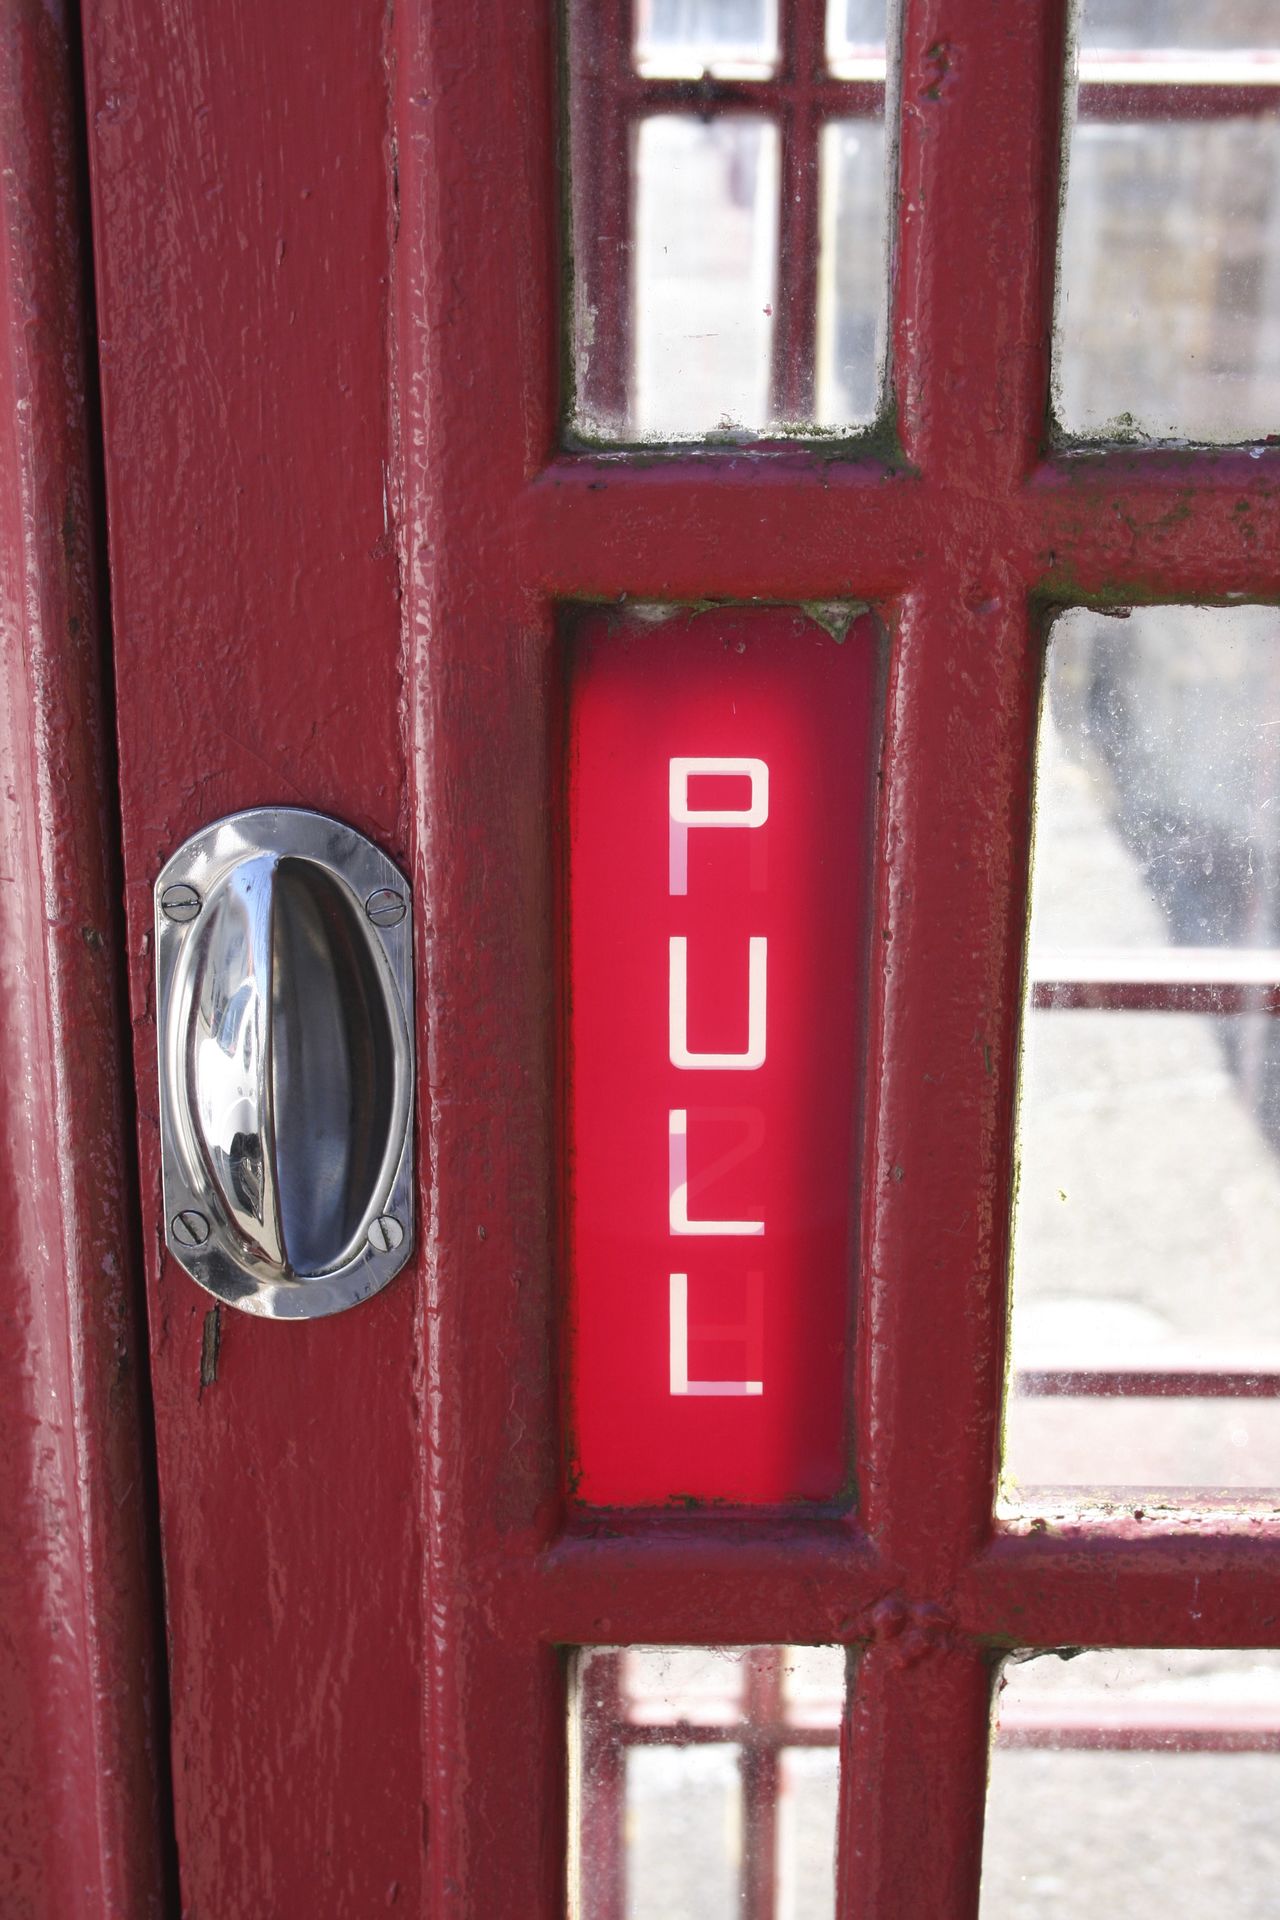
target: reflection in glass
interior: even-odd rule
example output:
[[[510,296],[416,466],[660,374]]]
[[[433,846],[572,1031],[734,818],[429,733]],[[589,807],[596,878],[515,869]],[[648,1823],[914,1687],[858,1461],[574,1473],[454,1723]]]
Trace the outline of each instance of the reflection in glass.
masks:
[[[839,1780],[838,1750],[834,1745],[784,1749],[779,1762],[776,1897],[777,1920],[834,1920],[835,1902],[834,1862]]]
[[[705,72],[719,78],[761,77],[771,72],[777,59],[777,0],[636,0],[634,55],[637,71],[648,77],[700,78]]]
[[[568,140],[571,190],[571,340],[569,430],[590,442],[744,441],[796,430],[848,430],[868,424],[879,403],[886,303],[885,0],[840,0],[827,14],[829,75],[808,71],[818,60],[795,32],[783,58],[776,0],[637,0],[632,39],[625,37],[626,10],[569,0]]]
[[[991,1770],[983,1864],[981,1920],[1097,1920],[1098,1915],[1160,1915],[1163,1920],[1257,1920],[1274,1914],[1280,1862],[1280,1826],[1275,1817],[1280,1741],[1280,1657],[1272,1652],[1089,1652],[1065,1663],[1051,1656],[1006,1666]]]
[[[1013,1388],[1006,1430],[1006,1469],[1016,1485],[1280,1486],[1280,1289],[1274,1284],[1280,1232],[1280,618],[1268,609],[1156,609],[1136,611],[1123,622],[1074,611],[1053,628],[1038,752],[1029,972],[1019,1125],[1020,1169],[1014,1243]]]
[[[1062,233],[1056,374],[1061,422],[1072,433],[1218,441],[1257,440],[1280,428],[1280,39],[1274,7],[1251,0],[1165,0],[1085,0],[1079,24],[1079,108],[1071,139]]]
[[[838,1745],[847,1659],[841,1647],[585,1649],[575,1657],[572,1736],[572,1913],[579,1920],[732,1920],[744,1911],[774,1911],[785,1920],[828,1920],[833,1913]]]
[[[1082,57],[1100,50],[1235,50],[1268,47],[1277,43],[1277,18],[1273,0],[1085,0],[1079,31]]]
[[[877,61],[883,62],[886,37],[886,0],[828,0],[826,30],[828,68],[835,76],[853,78],[872,77],[878,72]]]
[[[1073,138],[1062,247],[1060,374],[1062,420],[1069,430],[1084,433],[1138,430],[1153,437],[1216,441],[1259,439],[1280,427],[1280,119],[1221,120],[1208,124],[1078,124]]]

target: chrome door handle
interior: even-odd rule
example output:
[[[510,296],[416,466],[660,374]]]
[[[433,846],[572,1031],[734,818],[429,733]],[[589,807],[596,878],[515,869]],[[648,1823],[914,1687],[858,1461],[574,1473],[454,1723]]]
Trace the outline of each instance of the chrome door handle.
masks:
[[[313,1318],[340,1311],[379,1290],[408,1259],[413,1242],[412,1125],[413,1039],[412,937],[409,889],[394,865],[366,838],[330,818],[304,810],[262,807],[231,816],[199,832],[172,856],[156,882],[155,908],[162,1151],[167,1245],[189,1274],[225,1303],[268,1318]]]

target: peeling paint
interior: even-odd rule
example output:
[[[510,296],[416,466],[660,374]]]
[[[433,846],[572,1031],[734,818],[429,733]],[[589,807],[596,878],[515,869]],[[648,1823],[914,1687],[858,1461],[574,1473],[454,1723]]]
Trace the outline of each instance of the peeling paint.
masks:
[[[221,1307],[216,1304],[205,1312],[202,1333],[199,1376],[199,1397],[216,1382],[221,1341]]]

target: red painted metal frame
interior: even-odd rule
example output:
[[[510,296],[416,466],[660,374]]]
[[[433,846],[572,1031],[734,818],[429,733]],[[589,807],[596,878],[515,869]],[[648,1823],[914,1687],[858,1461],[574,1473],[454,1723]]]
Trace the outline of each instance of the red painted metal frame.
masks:
[[[431,903],[426,959],[433,1226],[427,1278],[432,1404],[432,1890],[440,1913],[558,1912],[563,1837],[561,1647],[575,1643],[861,1641],[867,1646],[844,1733],[841,1915],[968,1915],[975,1911],[993,1657],[1012,1644],[1259,1644],[1274,1636],[1280,1602],[1280,1536],[1269,1517],[1063,1516],[1020,1531],[993,1521],[1006,1309],[1007,1214],[1033,732],[1045,605],[1106,592],[1142,600],[1274,594],[1280,586],[1280,452],[1044,454],[1065,26],[1058,0],[1014,10],[920,0],[906,8],[893,344],[902,463],[771,452],[653,457],[556,456],[550,69],[544,21],[510,9],[485,52],[448,10],[399,17],[397,73],[401,200],[400,365],[409,442],[404,523],[421,881]],[[565,1533],[547,1465],[559,1442],[548,1358],[555,1309],[547,1199],[554,1186],[548,933],[552,856],[537,797],[550,790],[556,692],[555,601],[634,598],[877,598],[893,625],[877,919],[860,1394],[857,1409],[858,1518],[618,1518]],[[494,72],[522,76],[520,114],[490,116]],[[517,303],[491,298],[497,275],[522,289]]]
[[[74,22],[61,5],[17,0],[0,26],[0,755],[6,772],[0,810],[0,1047],[5,1095],[0,1158],[0,1909],[28,1920],[166,1912],[163,1683],[150,1474],[143,1428],[136,1196],[128,1143],[114,824],[106,734],[99,496],[94,477],[87,268],[82,254],[81,143]]]
[[[566,1647],[625,1642],[858,1642],[865,1650],[842,1728],[841,1920],[975,1914],[993,1663],[1013,1645],[1267,1645],[1280,1618],[1280,1526],[1270,1509],[1068,1508],[999,1527],[994,1517],[1005,1337],[1011,1139],[1025,917],[1032,746],[1047,609],[1060,602],[1280,597],[1280,450],[1045,450],[1065,29],[1063,0],[906,0],[891,353],[898,457],[833,458],[827,449],[606,457],[559,452],[560,273],[556,9],[542,0],[478,9],[403,0],[382,45],[384,10],[205,0],[176,14],[160,0],[93,0],[89,71],[133,986],[162,1502],[174,1672],[175,1787],[185,1903],[192,1912],[404,1911],[549,1920],[564,1907]],[[560,686],[557,603],[633,599],[875,600],[891,632],[873,948],[856,1434],[858,1512],[565,1518],[557,1380],[555,808]],[[222,1318],[160,1254],[148,941],[151,878],[181,836],[231,806],[298,797],[347,816],[412,865],[420,937],[422,1238],[416,1266],[356,1315],[304,1329]]]
[[[819,95],[824,64],[825,8],[821,0],[789,0],[779,10],[781,73],[786,90],[781,104],[777,280],[775,285],[771,401],[772,417],[785,421],[812,418],[818,287],[819,221],[819,146],[823,121]]]
[[[1157,80],[1136,84],[1084,79],[1079,89],[1078,111],[1081,121],[1138,122],[1266,117],[1280,113],[1280,87],[1274,84],[1200,85]]]

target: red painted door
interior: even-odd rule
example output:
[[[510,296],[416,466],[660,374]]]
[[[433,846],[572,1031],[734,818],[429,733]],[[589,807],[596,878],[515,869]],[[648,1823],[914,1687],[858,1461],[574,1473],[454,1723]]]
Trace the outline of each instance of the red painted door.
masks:
[[[417,874],[425,700],[417,648],[405,647],[406,575],[398,365],[391,28],[383,7],[226,6],[93,5],[85,13],[85,73],[110,543],[126,905],[165,1586],[176,1832],[184,1911],[204,1915],[418,1912],[422,1898],[426,1713],[424,1549],[431,1518],[425,1481],[435,1400],[427,1360],[427,1265],[348,1315],[293,1328],[220,1310],[163,1251],[153,989],[152,888],[160,866],[190,833],[247,804],[301,804],[341,817]],[[491,1218],[493,1261],[503,1261],[501,1232]],[[500,930],[511,918],[493,899],[488,912]]]
[[[43,1346],[95,1359],[64,1384],[86,1415],[91,1474],[68,1440],[47,1485],[84,1498],[80,1670],[44,1733],[96,1701],[93,1818],[68,1800],[59,1913],[158,1911],[170,1838],[182,1911],[199,1916],[407,1913],[550,1919],[565,1907],[570,1650],[637,1645],[846,1645],[858,1659],[843,1719],[837,1910],[851,1917],[974,1914],[996,1661],[1010,1647],[1266,1644],[1280,1593],[1274,1519],[996,1521],[1017,1037],[1024,951],[1033,735],[1047,606],[1277,594],[1277,450],[1062,452],[1046,435],[1065,23],[1062,1],[908,0],[902,13],[889,389],[879,433],[835,446],[778,439],[641,453],[574,448],[562,425],[562,113],[557,7],[86,0],[82,51],[53,44],[67,114],[82,63],[118,764],[108,764],[98,719],[23,657],[36,805],[15,808],[26,868],[55,900],[58,779],[118,801],[137,1160],[125,1144],[112,1019],[83,978],[15,1024],[88,1036],[38,1127],[46,1145],[19,1216],[64,1319]],[[311,806],[356,826],[397,862],[413,888],[417,978],[417,1252],[386,1290],[335,1318],[283,1326],[217,1307],[163,1251],[151,889],[175,847],[225,813],[261,805]],[[103,1240],[100,1182],[133,1191],[145,1281],[168,1710],[125,1712],[93,1663],[117,1560],[132,1707],[144,1698],[147,1547],[137,1420],[120,1417],[88,1274],[131,1250]],[[70,859],[86,897],[11,934],[60,993],[111,911],[111,805]],[[782,418],[808,410],[816,210],[788,197],[773,384]],[[843,97],[815,79],[824,8],[783,5],[784,71],[764,106],[784,123],[788,182]],[[77,522],[0,499],[15,552],[35,523],[44,601],[8,584],[29,621],[80,618],[58,569]],[[62,369],[45,412],[75,403],[87,473],[94,411],[72,338],[39,364]],[[600,233],[636,103],[604,90]],[[32,22],[5,75],[6,99],[49,98]],[[8,256],[56,300],[55,271],[11,207]],[[10,377],[23,474],[25,308],[11,294]],[[74,237],[74,167],[55,168],[38,220]],[[42,721],[60,713],[81,758],[64,777]],[[37,1229],[51,1207],[84,1230],[47,1256]],[[61,1670],[54,1640],[36,1631],[28,1660]],[[615,55],[625,8],[598,9]],[[137,1762],[161,1729],[168,1769]]]

